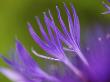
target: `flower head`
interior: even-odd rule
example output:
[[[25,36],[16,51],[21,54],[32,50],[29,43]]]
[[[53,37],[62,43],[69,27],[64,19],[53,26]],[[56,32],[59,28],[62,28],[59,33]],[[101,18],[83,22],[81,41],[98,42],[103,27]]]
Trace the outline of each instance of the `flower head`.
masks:
[[[51,65],[48,66],[49,70],[47,70],[53,73],[50,75],[43,71],[33,59],[21,43],[17,40],[16,43],[16,52],[12,59],[11,60],[1,55],[1,58],[9,65],[11,69],[4,68],[2,67],[0,68],[0,72],[6,76],[10,79],[15,82],[110,82],[110,56],[110,33],[104,32],[103,31],[99,29],[95,29],[95,31],[92,31],[87,34],[88,36],[85,41],[85,45],[82,47],[80,47],[80,26],[78,17],[74,8],[72,4],[71,5],[72,12],[73,16],[71,16],[71,14],[65,3],[64,4],[64,8],[65,8],[68,20],[68,24],[69,30],[68,29],[63,21],[63,20],[59,9],[57,5],[56,8],[58,15],[59,22],[61,26],[63,32],[61,32],[56,24],[55,25],[54,19],[50,11],[50,9],[48,13],[49,17],[48,18],[47,13],[44,12],[44,19],[48,32],[48,33],[45,31],[43,26],[40,21],[38,17],[36,17],[37,22],[39,26],[41,33],[44,39],[44,40],[39,37],[37,33],[36,34],[30,23],[28,23],[28,29],[30,34],[37,44],[48,54],[52,56],[53,57],[48,57],[37,53],[33,48],[32,51],[32,52],[39,57],[64,63],[64,64],[61,69],[58,65],[53,65],[54,66],[52,68]],[[72,60],[73,61],[70,61],[68,56],[66,55],[69,54],[72,52],[72,54],[76,54]],[[66,47],[62,44],[64,43],[66,46]],[[73,18],[74,16],[74,20],[73,22]],[[68,51],[68,53],[65,52]],[[54,68],[56,66],[58,67]],[[82,53],[83,51],[83,55]]]
[[[62,41],[69,47],[71,46],[71,49],[69,50],[76,52],[86,65],[88,65],[88,64],[80,50],[79,46],[80,38],[80,29],[78,17],[72,4],[71,3],[72,12],[73,10],[74,20],[74,25],[72,19],[72,18],[68,9],[65,3],[64,2],[64,7],[66,11],[68,19],[69,27],[70,30],[68,31],[61,17],[60,12],[58,8],[58,6],[56,6],[56,7],[58,14],[59,21],[61,25],[61,29],[62,28],[64,33],[61,32],[58,28],[54,21],[54,19],[49,9],[49,12],[48,10],[49,17],[47,16],[45,12],[44,13],[44,20],[48,31],[48,35],[45,31],[43,26],[40,21],[38,17],[36,17],[38,25],[39,25],[41,33],[44,38],[44,40],[43,40],[37,35],[33,29],[31,24],[29,22],[28,24],[28,28],[30,33],[32,37],[39,46],[46,52],[54,57],[55,58],[46,57],[39,54],[33,50],[32,50],[34,54],[40,57],[50,59],[57,60],[62,62],[68,66],[71,70],[76,73],[76,75],[83,77],[82,76],[82,75],[78,69],[73,65],[71,63],[68,59],[63,48]]]
[[[64,73],[63,75],[60,71],[62,70],[57,69],[53,70],[56,72],[54,74],[59,78],[61,82],[68,82],[66,81],[73,82],[109,82],[110,80],[110,59],[109,61],[110,55],[110,49],[109,51],[110,45],[110,36],[109,32],[105,32],[105,34],[101,29],[100,27],[97,31],[95,28],[95,31],[88,31],[90,32],[86,34],[89,36],[86,37],[85,44],[82,48],[82,52],[85,54],[85,58],[88,60],[89,64],[89,68],[87,68],[81,60],[77,57],[73,58],[73,63],[74,61],[77,67],[78,68],[79,68],[83,75],[83,78],[80,78],[75,75],[68,68],[64,67]]]
[[[59,35],[61,40],[69,47],[67,48],[64,47],[65,50],[73,51],[73,52],[77,53],[77,54],[84,63],[88,66],[88,62],[87,61],[84,57],[80,49],[80,26],[78,17],[75,10],[74,6],[71,4],[72,13],[72,17],[71,15],[68,8],[67,7],[65,3],[64,2],[64,7],[68,18],[68,22],[69,26],[68,25],[69,29],[69,32],[67,29],[66,25],[64,23],[60,14],[60,11],[57,5],[56,7],[58,14],[58,18],[63,31],[63,32],[62,34],[56,26],[56,28],[58,33],[56,34]],[[74,18],[74,23],[73,20],[73,16]],[[55,29],[54,26],[53,28]]]
[[[17,40],[16,43],[16,50],[15,57],[11,59],[12,60],[6,58],[2,56],[1,56],[4,60],[11,68],[12,69],[0,68],[0,72],[7,76],[9,78],[13,81],[16,82],[20,82],[18,81],[23,82],[38,82],[43,80],[41,79],[53,80],[57,80],[57,79],[49,75],[45,72],[38,66],[37,62],[36,62],[32,59],[30,55],[20,42]]]

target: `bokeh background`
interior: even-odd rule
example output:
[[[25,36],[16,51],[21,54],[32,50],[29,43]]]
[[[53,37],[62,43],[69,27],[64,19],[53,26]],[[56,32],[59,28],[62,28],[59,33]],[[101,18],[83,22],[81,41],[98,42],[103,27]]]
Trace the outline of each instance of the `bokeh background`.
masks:
[[[35,31],[39,34],[39,30],[38,25],[37,25],[35,20],[35,16],[39,16],[39,17],[43,23],[43,12],[47,12],[49,8],[50,9],[57,24],[57,13],[55,7],[57,4],[61,10],[62,15],[64,20],[66,23],[67,25],[67,20],[64,8],[63,7],[63,3],[61,2],[65,2],[68,6],[70,9],[70,2],[73,3],[76,9],[77,13],[79,17],[81,28],[81,35],[83,35],[83,34],[87,28],[92,28],[95,24],[99,24],[105,28],[106,28],[109,26],[110,20],[110,15],[102,15],[101,13],[107,10],[103,7],[102,2],[103,1],[108,4],[110,4],[105,0],[0,0],[0,53],[8,57],[12,50],[13,51],[15,47],[15,42],[16,38],[20,40],[29,51],[32,55],[31,50],[31,48],[34,47],[39,53],[43,53],[39,46],[35,44],[35,43],[31,37],[30,36],[27,27],[27,22],[31,22],[34,27]],[[0,74],[0,82],[10,82],[7,78]],[[43,65],[43,61],[33,55],[32,56],[42,65]],[[8,66],[2,61],[4,60],[0,59],[0,66]]]

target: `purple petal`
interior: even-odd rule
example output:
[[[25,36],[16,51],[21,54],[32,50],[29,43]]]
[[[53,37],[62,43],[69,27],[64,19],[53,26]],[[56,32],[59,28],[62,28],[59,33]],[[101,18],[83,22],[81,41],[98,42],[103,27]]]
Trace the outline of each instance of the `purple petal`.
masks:
[[[40,39],[40,38],[35,32],[32,27],[30,23],[28,23],[28,29],[30,33],[30,34],[36,43],[43,49],[48,52],[50,51],[50,49],[48,45],[43,41]]]
[[[58,14],[58,18],[63,31],[64,31],[64,34],[69,37],[69,34],[65,25],[62,19],[59,8],[58,7],[57,5],[56,8]]]
[[[40,38],[34,31],[31,25],[28,23],[29,31],[32,37],[40,47],[44,50],[49,54],[57,58],[62,58],[62,55],[61,57],[62,54],[59,54],[59,52],[57,48],[56,49],[57,46],[55,42],[55,45],[50,45],[51,41],[49,44],[44,43]]]
[[[59,31],[55,25],[55,24],[53,23],[54,21],[52,15],[51,15],[52,21],[46,16],[46,14],[45,14],[45,22],[46,22],[46,24],[48,24],[47,28],[50,29],[48,27],[52,27],[54,29],[55,36],[52,36],[52,37],[55,37],[56,40],[54,40],[55,45],[57,48],[59,48],[60,51],[62,51],[63,55],[64,54],[62,50],[63,48],[62,48],[62,43],[60,42],[59,34],[58,35]],[[53,21],[53,22],[52,22]],[[56,41],[56,42],[55,42]]]
[[[79,45],[80,41],[80,28],[79,19],[76,13],[74,6],[71,4],[71,6],[74,18],[74,31],[73,29],[75,40],[76,38],[76,42],[79,47],[80,43]]]
[[[32,59],[30,55],[21,43],[17,40],[16,41],[16,51],[18,56],[25,65],[32,66],[32,67],[36,66],[36,62]]]
[[[49,23],[51,23],[47,21],[49,20],[48,17],[47,18],[46,13],[44,13],[44,20],[47,27],[48,33],[52,42],[55,43],[55,39],[50,27],[51,27]]]
[[[56,7],[58,14],[58,18],[61,26],[63,30],[65,35],[64,35],[60,33],[59,34],[60,37],[62,41],[64,41],[67,45],[71,45],[71,37],[63,21],[60,14],[60,11],[57,5]],[[68,41],[67,42],[67,40],[68,40]]]
[[[65,6],[66,13],[68,17],[69,28],[72,40],[76,39],[74,37],[75,34],[74,33],[74,28],[72,18],[70,13],[65,3],[64,4],[64,8]]]
[[[2,55],[0,53],[0,56],[8,65],[13,66],[15,64],[13,62]]]
[[[36,17],[37,22],[40,28],[40,30],[42,34],[43,35],[45,40],[47,41],[45,42],[49,42],[49,39],[41,23],[38,17]]]
[[[27,81],[23,78],[24,77],[15,71],[5,68],[0,68],[0,72],[7,77],[14,82],[25,82]]]

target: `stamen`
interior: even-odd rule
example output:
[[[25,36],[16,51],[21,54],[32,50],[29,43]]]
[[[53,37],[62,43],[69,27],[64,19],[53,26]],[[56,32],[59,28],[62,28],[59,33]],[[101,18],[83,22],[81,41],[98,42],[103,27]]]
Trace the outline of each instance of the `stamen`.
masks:
[[[52,60],[57,61],[61,61],[58,59],[46,56],[39,54],[34,50],[32,48],[32,52],[37,56],[44,59]]]
[[[70,62],[68,58],[66,58],[64,62],[76,75],[81,79],[83,79],[83,75],[81,71]]]

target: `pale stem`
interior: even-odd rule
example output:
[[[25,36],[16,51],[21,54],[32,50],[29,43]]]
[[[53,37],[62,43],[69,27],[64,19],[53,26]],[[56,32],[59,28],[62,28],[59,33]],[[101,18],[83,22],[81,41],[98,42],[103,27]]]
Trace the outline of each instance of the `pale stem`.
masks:
[[[76,75],[81,78],[82,78],[82,72],[71,63],[67,57],[64,62]]]
[[[89,67],[89,63],[88,62],[81,51],[77,51],[77,53],[82,61],[83,61],[85,65]]]

